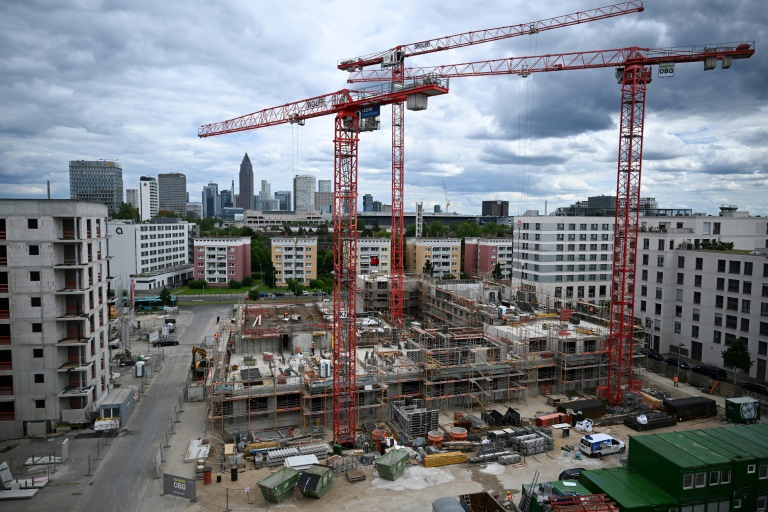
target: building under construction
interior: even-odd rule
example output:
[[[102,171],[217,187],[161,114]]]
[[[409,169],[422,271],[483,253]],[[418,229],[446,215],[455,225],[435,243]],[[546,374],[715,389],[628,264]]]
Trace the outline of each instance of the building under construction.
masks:
[[[437,415],[448,408],[482,411],[526,401],[528,394],[591,394],[606,381],[606,357],[602,342],[608,329],[585,319],[568,321],[569,312],[550,312],[511,298],[519,292],[506,286],[478,281],[455,281],[411,280],[408,285],[412,302],[418,301],[418,316],[398,335],[382,320],[383,314],[363,300],[358,318],[357,375],[358,425],[387,421],[404,437],[423,435],[437,427]],[[332,421],[332,302],[322,299],[313,303],[251,303],[238,305],[229,325],[213,342],[206,371],[199,373],[207,402],[209,427],[226,435],[288,427],[314,434],[330,433]]]

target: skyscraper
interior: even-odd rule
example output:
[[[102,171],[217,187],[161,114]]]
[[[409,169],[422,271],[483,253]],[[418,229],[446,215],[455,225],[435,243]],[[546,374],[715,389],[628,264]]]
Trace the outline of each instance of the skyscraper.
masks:
[[[208,185],[203,188],[202,197],[202,214],[203,218],[211,218],[220,215],[221,208],[220,197],[218,191],[218,184],[210,182]]]
[[[173,212],[178,217],[186,217],[186,205],[187,201],[186,188],[186,176],[181,173],[165,173],[158,176],[159,209]]]
[[[365,194],[363,197],[363,212],[372,212],[373,210],[373,201],[374,203],[373,196],[370,194]]]
[[[330,180],[318,180],[318,192],[332,192],[332,181]]]
[[[490,200],[486,201],[482,201],[482,216],[489,216],[504,217],[509,216],[509,201],[495,200]]]
[[[314,199],[314,195],[316,187],[316,177],[313,175],[298,175],[294,177],[294,193],[295,211],[315,211]]]
[[[222,208],[228,208],[233,207],[233,200],[231,196],[231,191],[223,188],[220,192],[220,203]]]
[[[274,198],[279,201],[279,211],[291,211],[291,199],[292,195],[291,191],[276,191],[274,194]]]
[[[134,209],[139,210],[139,202],[138,189],[125,189],[125,202],[131,205]]]
[[[139,203],[140,219],[143,221],[150,220],[156,217],[159,211],[158,188],[158,184],[155,178],[150,176],[140,176],[139,191]]]
[[[80,161],[69,161],[70,189],[70,199],[75,200],[101,203],[107,205],[109,213],[117,211],[123,201],[123,189],[122,168],[118,162],[106,160],[90,161]]]
[[[239,191],[240,202],[239,206],[247,210],[254,210],[254,178],[252,164],[246,152],[240,166],[239,181],[240,190]]]

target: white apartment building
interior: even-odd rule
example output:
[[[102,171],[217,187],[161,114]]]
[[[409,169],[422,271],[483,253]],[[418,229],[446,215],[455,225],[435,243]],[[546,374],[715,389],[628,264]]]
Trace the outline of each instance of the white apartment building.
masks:
[[[110,275],[121,278],[123,283],[130,283],[133,279],[136,290],[151,290],[162,286],[170,287],[180,285],[194,276],[190,257],[191,245],[191,233],[195,228],[194,224],[167,219],[156,219],[156,222],[136,224],[131,221],[113,220],[108,223],[107,230],[109,235]]]
[[[140,177],[139,190],[139,203],[140,219],[143,221],[151,220],[157,216],[159,209],[159,197],[157,180],[153,177],[147,176]]]
[[[109,391],[110,383],[108,338],[109,334],[107,246],[107,205],[66,200],[6,200],[0,200],[0,439],[49,434],[58,423],[88,424]]]
[[[304,285],[308,285],[310,280],[316,279],[318,262],[317,238],[290,237],[286,238],[273,238],[271,242],[271,255],[272,263],[275,269],[275,280],[276,286],[287,286],[287,280],[292,279],[298,281]]]
[[[375,275],[385,275],[390,273],[390,258],[391,240],[387,238],[360,238],[358,241],[358,253],[357,274],[364,275],[370,274]]]

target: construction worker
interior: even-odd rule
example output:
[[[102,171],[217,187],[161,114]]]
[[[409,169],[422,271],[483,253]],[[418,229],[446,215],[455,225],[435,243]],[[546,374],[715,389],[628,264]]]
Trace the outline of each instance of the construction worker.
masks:
[[[314,340],[311,344],[311,355],[315,356],[315,343]]]
[[[674,387],[678,387],[678,381],[679,379],[677,375],[676,375],[673,377]]]
[[[216,324],[219,324],[220,320],[220,318],[218,315],[216,319]]]

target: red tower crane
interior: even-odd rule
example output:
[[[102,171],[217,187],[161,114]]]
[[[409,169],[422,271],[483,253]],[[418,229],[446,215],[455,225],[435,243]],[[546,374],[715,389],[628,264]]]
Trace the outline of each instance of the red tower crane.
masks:
[[[626,391],[632,389],[632,342],[634,331],[634,301],[637,243],[640,211],[640,193],[644,116],[647,86],[651,81],[651,66],[693,62],[704,62],[704,70],[713,70],[719,60],[723,69],[729,69],[734,59],[750,58],[755,52],[754,42],[737,43],[660,49],[633,47],[617,49],[511,58],[425,68],[404,69],[402,75],[406,79],[421,76],[446,78],[508,74],[515,74],[525,77],[532,73],[595,68],[615,67],[618,82],[621,86],[621,111],[614,234],[613,264],[610,315],[610,332],[606,344],[608,359],[607,386],[601,386],[600,392],[611,404],[621,404]],[[389,80],[389,74],[385,71],[356,72],[349,78],[349,82]]]
[[[337,68],[351,72],[373,65],[380,65],[390,71],[387,79],[396,84],[402,84],[404,77],[405,58],[524,35],[535,34],[539,32],[643,11],[643,0],[636,0],[532,22],[457,34],[394,47],[385,51],[339,61]],[[390,316],[396,331],[402,327],[404,294],[404,118],[403,103],[392,103],[392,194],[390,283]]]
[[[356,90],[344,89],[336,92],[266,109],[223,122],[205,125],[199,128],[198,137],[207,137],[261,128],[286,123],[303,123],[310,118],[335,114],[334,161],[334,279],[332,335],[333,339],[333,426],[335,443],[349,445],[355,442],[357,411],[356,368],[356,323],[357,210],[358,132],[377,130],[378,120],[369,115],[376,112],[380,106],[406,101],[417,110],[426,109],[428,97],[448,93],[448,79],[418,79],[406,81],[398,87],[387,84]]]

